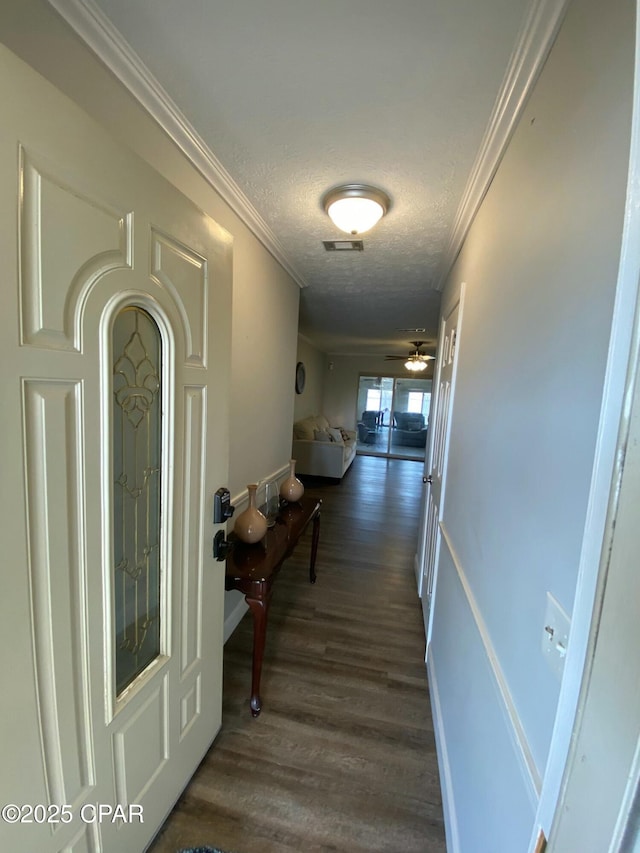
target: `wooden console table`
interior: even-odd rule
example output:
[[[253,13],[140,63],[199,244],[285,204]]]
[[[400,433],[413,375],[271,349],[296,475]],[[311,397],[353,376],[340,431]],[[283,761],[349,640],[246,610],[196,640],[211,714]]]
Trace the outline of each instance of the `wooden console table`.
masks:
[[[296,545],[309,523],[313,522],[310,567],[310,583],[316,583],[315,565],[319,540],[321,500],[304,495],[298,503],[284,504],[274,526],[269,529],[261,542],[250,545],[241,542],[231,534],[230,539],[234,546],[226,559],[225,578],[225,590],[236,589],[243,593],[252,612],[254,637],[253,642],[252,685],[250,705],[252,716],[257,717],[260,713],[262,705],[260,694],[260,681],[266,634],[268,610],[274,582],[281,565],[293,552]]]

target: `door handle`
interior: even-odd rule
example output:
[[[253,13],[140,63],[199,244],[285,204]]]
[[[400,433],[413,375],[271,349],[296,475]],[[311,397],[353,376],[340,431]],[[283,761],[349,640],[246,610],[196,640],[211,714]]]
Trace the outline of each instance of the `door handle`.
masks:
[[[433,482],[432,476],[430,475],[426,476],[423,476],[423,483],[426,484],[432,484]]]
[[[233,546],[233,543],[226,539],[225,536],[224,531],[219,530],[216,534],[213,540],[213,557],[218,561],[225,561]]]

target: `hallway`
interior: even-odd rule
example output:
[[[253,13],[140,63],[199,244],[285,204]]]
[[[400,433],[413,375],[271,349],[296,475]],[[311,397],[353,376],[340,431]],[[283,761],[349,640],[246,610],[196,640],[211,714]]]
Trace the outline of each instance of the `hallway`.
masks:
[[[322,497],[323,506],[316,586],[308,584],[309,532],[284,566],[274,587],[262,680],[263,712],[253,721],[248,709],[252,631],[248,614],[225,646],[223,720],[219,736],[151,848],[151,853],[173,853],[181,848],[202,845],[218,846],[229,853],[298,853],[316,851],[358,853],[445,853],[441,799],[424,659],[424,632],[413,567],[421,488],[422,464],[410,461],[359,456],[340,485],[307,484],[307,492]]]

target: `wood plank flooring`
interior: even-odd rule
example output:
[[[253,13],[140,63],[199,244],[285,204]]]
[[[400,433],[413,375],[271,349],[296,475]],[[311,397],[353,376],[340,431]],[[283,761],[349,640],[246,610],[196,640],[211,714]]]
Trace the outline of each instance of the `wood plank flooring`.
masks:
[[[248,613],[226,645],[222,730],[153,845],[151,853],[173,853],[181,848],[208,844],[232,853],[311,853],[322,851],[358,853],[445,853],[441,798],[424,659],[425,639],[413,568],[421,487],[422,463],[358,456],[340,485],[307,482],[307,493],[323,497],[323,505],[316,585],[308,584],[310,532],[303,537],[294,556],[284,565],[277,580],[271,606],[262,679],[263,712],[254,721],[249,710],[252,627]]]

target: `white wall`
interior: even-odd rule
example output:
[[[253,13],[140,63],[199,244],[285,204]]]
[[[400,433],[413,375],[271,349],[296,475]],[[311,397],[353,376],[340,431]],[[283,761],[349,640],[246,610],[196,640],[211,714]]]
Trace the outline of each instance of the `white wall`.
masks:
[[[437,698],[442,756],[450,773],[452,798],[462,852],[518,853],[527,849],[548,753],[560,686],[540,653],[547,590],[555,596],[568,613],[572,611],[594,453],[621,242],[629,148],[634,46],[633,5],[623,1],[574,0],[532,97],[445,287],[443,306],[452,301],[463,280],[467,285],[451,433],[442,551],[438,574],[430,667]]]
[[[351,356],[329,355],[327,359],[328,363],[327,378],[325,384],[324,403],[325,413],[331,423],[350,429],[356,429],[356,419],[362,413],[357,413],[357,394],[360,375],[386,376],[407,378],[409,374],[403,366],[403,361],[387,362],[382,358],[373,356]],[[420,378],[433,379],[433,361],[431,361],[425,371],[421,374]]]
[[[290,457],[294,400],[294,377],[297,341],[299,287],[128,92],[114,78],[44,0],[4,0],[0,6],[0,40],[76,102],[114,136],[139,154],[233,236],[233,283],[229,485],[232,495],[241,495],[247,484],[255,482],[283,468]],[[237,603],[237,596],[228,594],[227,610]]]
[[[299,336],[296,361],[304,363],[306,374],[306,380],[303,392],[295,395],[294,416],[294,422],[307,417],[324,413],[323,405],[324,389],[327,367],[327,356],[314,346],[303,336]]]

